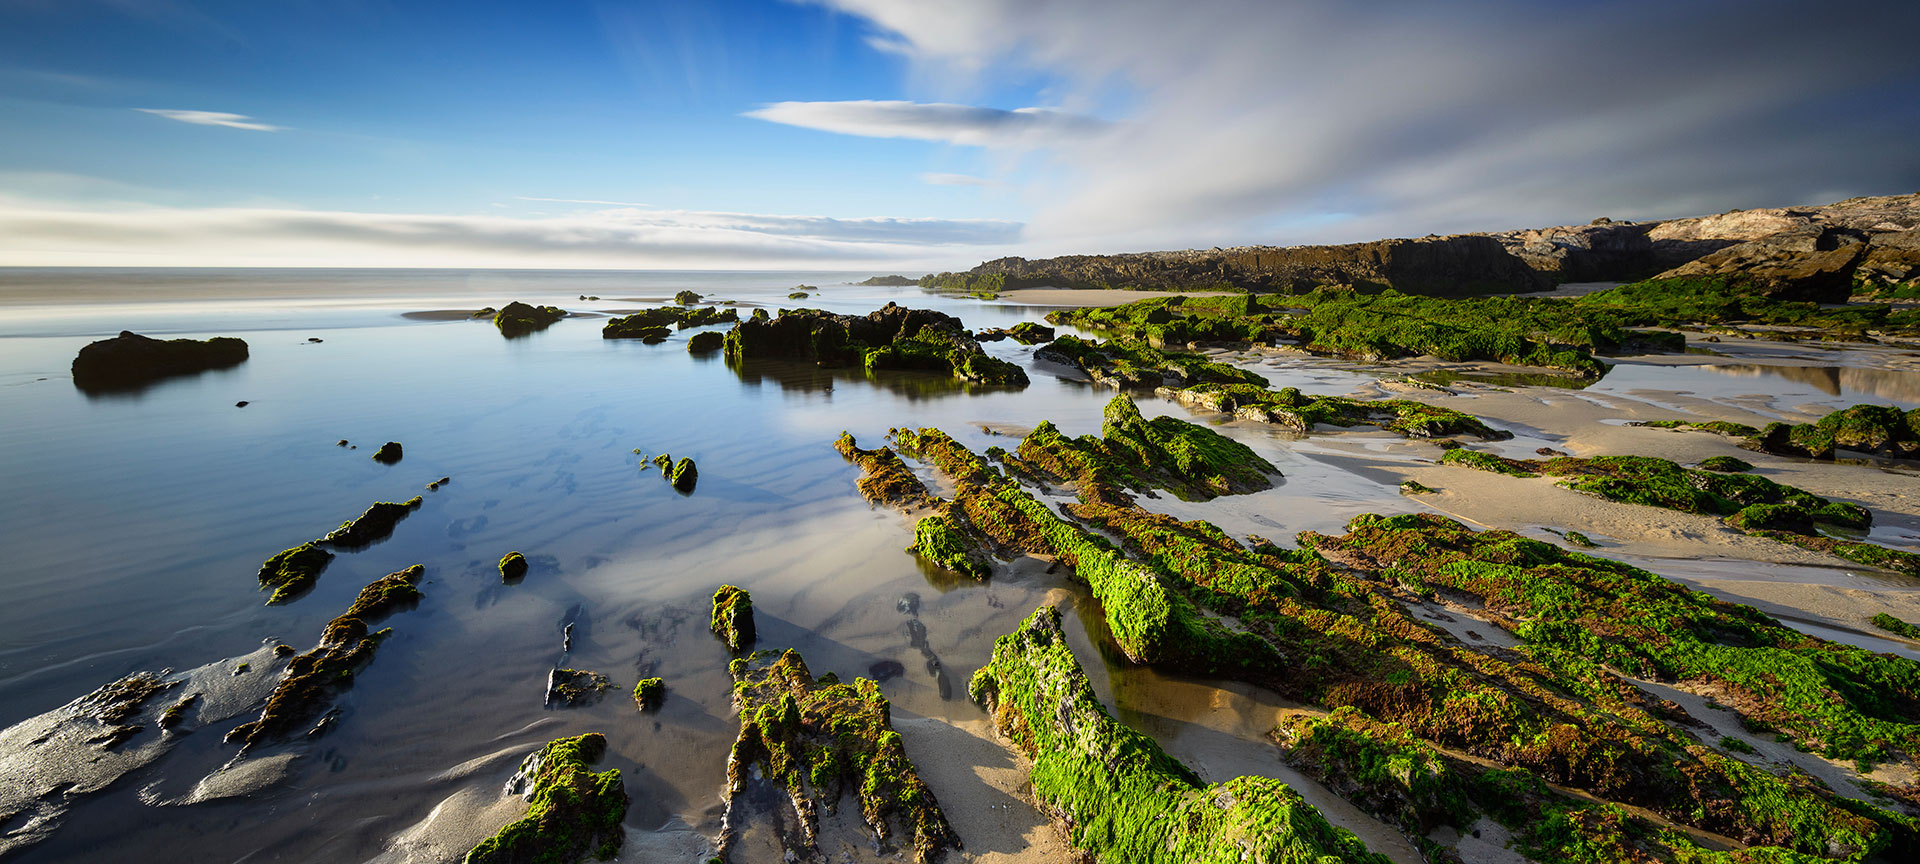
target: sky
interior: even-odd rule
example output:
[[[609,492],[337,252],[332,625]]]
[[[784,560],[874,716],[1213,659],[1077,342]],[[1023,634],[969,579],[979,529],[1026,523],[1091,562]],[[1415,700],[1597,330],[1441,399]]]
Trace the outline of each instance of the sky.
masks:
[[[1764,0],[1456,0],[1183,0],[1174,3],[1121,0],[543,0],[0,0],[0,266],[327,266],[961,270],[986,259],[1260,244],[1287,245],[1675,216],[1920,192],[1920,2],[1865,0],[1845,6]]]

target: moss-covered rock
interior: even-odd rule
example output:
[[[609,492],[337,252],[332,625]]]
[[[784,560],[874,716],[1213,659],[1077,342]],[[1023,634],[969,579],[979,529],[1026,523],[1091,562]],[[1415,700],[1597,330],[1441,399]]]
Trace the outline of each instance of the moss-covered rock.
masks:
[[[709,629],[715,634],[733,651],[741,651],[752,645],[757,638],[751,596],[746,590],[730,585],[724,585],[713,594]]]
[[[1049,422],[1043,422],[1021,441],[1019,453],[1025,464],[1057,480],[1075,482],[1080,491],[1105,498],[1123,497],[1122,487],[1137,489],[1162,488],[1188,500],[1205,500],[1219,495],[1238,494],[1270,488],[1278,469],[1243,444],[1204,427],[1168,416],[1146,420],[1128,395],[1120,394],[1109,401],[1104,413],[1101,437],[1066,438]]]
[[[616,857],[624,842],[623,820],[629,803],[619,769],[594,773],[588,767],[603,756],[607,742],[599,732],[551,741],[526,759],[507,786],[509,794],[520,795],[529,801],[528,813],[475,846],[465,857],[464,864],[572,864],[590,856],[604,861]]]
[[[262,589],[274,589],[267,604],[275,605],[296,599],[310,589],[319,575],[333,559],[333,553],[310,542],[283,551],[267,559],[259,570],[258,579]]]
[[[323,630],[317,648],[292,657],[258,718],[233,728],[225,737],[226,742],[242,744],[242,752],[306,729],[308,736],[323,733],[326,725],[307,726],[330,705],[338,693],[353,685],[354,676],[372,660],[378,646],[391,631],[371,632],[368,622],[407,606],[420,597],[414,584],[425,571],[417,565],[389,575],[364,587],[347,612],[331,620]]]
[[[632,694],[638,710],[645,712],[658,710],[666,694],[666,687],[662,678],[656,677],[641,679],[635,686]]]
[[[921,518],[916,524],[914,542],[906,551],[917,554],[941,567],[981,580],[988,578],[991,573],[991,564],[979,550],[979,543],[973,539],[971,526],[960,516],[945,511]]]
[[[867,316],[838,315],[815,309],[784,310],[777,318],[754,317],[735,326],[726,336],[726,352],[734,359],[763,358],[813,361],[823,367],[860,367],[870,371],[909,370],[942,372],[973,383],[1024,387],[1030,382],[1020,366],[986,355],[967,334],[959,319],[936,311],[909,309],[891,303]]]
[[[1201,354],[1163,349],[1145,342],[1129,339],[1116,339],[1103,342],[1062,335],[1034,353],[1036,358],[1079,369],[1098,384],[1124,389],[1183,387],[1206,383],[1242,384],[1263,388],[1269,383],[1259,374],[1207,359]]]
[[[1710,471],[1718,473],[1744,473],[1753,470],[1753,465],[1736,457],[1723,455],[1711,457],[1701,461],[1697,467],[1701,470]]]
[[[1904,412],[1899,409],[1875,405],[1857,405],[1832,412],[1811,424],[1772,423],[1740,445],[1747,449],[1779,455],[1825,460],[1833,459],[1837,449],[1908,459],[1920,459],[1920,409]]]
[[[709,354],[724,348],[725,338],[724,334],[717,331],[705,331],[694,334],[688,341],[688,352],[692,354]]]
[[[835,448],[844,458],[860,467],[864,473],[856,485],[863,496],[873,503],[882,503],[908,510],[932,505],[933,501],[926,487],[891,448],[883,447],[868,450],[859,448],[855,439],[849,432],[843,431],[835,443]]]
[[[1023,344],[1030,345],[1041,344],[1053,341],[1055,337],[1055,328],[1032,322],[1019,322],[1006,330],[1009,337]]]
[[[389,441],[383,444],[371,457],[375,461],[388,465],[395,464],[403,459],[404,451],[402,445],[398,442]]]
[[[557,667],[550,670],[544,700],[545,706],[568,708],[591,704],[614,687],[611,681],[605,674],[594,671]]]
[[[703,297],[702,294],[689,290],[681,290],[674,295],[674,301],[679,304],[684,305],[691,305],[700,302]]]
[[[1910,623],[1891,615],[1884,613],[1880,613],[1873,616],[1869,621],[1875,626],[1881,629],[1909,639],[1920,640],[1920,628]]]
[[[1313,431],[1317,425],[1339,426],[1375,425],[1409,437],[1433,439],[1470,435],[1486,440],[1505,440],[1514,437],[1510,431],[1494,429],[1473,415],[1420,402],[1400,399],[1363,400],[1340,397],[1306,395],[1291,387],[1275,391],[1247,384],[1202,384],[1182,389],[1164,388],[1159,393],[1190,407],[1232,414],[1235,418],[1275,424],[1303,433]]]
[[[552,306],[537,307],[514,300],[498,310],[493,317],[493,323],[503,335],[509,338],[515,338],[545,329],[568,314],[563,310]]]
[[[814,846],[820,815],[834,813],[844,795],[854,797],[879,849],[897,846],[918,864],[934,861],[959,842],[930,790],[918,776],[898,733],[891,730],[890,705],[875,682],[863,678],[846,685],[830,675],[815,680],[797,651],[757,652],[753,658],[733,664],[735,702],[742,729],[728,759],[729,818],[755,776],[787,793],[802,826],[803,848],[788,850],[795,857],[810,858],[820,852]],[[721,842],[723,858],[732,838],[724,833]]]
[[[528,561],[520,551],[509,551],[498,561],[498,569],[504,582],[513,582],[524,578],[529,569]]]
[[[1370,851],[1354,834],[1331,825],[1286,784],[1265,777],[1241,777],[1211,786],[1166,753],[1151,739],[1117,722],[1100,702],[1060,631],[1058,611],[1043,605],[1014,632],[997,640],[992,661],[972,678],[969,694],[991,713],[996,729],[1032,759],[1031,789],[1042,810],[1054,816],[1073,844],[1095,861],[1146,864],[1157,862],[1262,862],[1266,864],[1331,861],[1385,863],[1388,859]]]
[[[634,338],[649,342],[658,342],[667,338],[669,326],[684,329],[739,321],[738,309],[708,306],[684,307],[661,307],[610,319],[603,327],[603,339]]]
[[[682,457],[673,464],[671,471],[662,471],[666,479],[677,491],[684,493],[691,493],[697,484],[698,472],[695,462],[690,458]]]
[[[372,505],[359,517],[342,523],[340,527],[326,535],[318,542],[342,549],[359,549],[388,538],[394,531],[399,521],[421,506],[424,500],[417,496],[403,503],[377,502]]]
[[[189,339],[158,340],[123,330],[116,338],[93,342],[81,348],[70,366],[75,385],[85,391],[109,391],[138,388],[161,379],[234,366],[248,360],[249,350],[246,341],[229,337],[215,337],[204,341]]]

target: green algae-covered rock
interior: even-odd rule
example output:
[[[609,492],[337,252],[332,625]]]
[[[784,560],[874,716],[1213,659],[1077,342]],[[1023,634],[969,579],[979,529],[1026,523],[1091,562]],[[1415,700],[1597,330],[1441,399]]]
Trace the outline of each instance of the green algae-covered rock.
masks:
[[[698,472],[695,462],[690,458],[683,457],[674,463],[671,472],[663,472],[673,487],[683,493],[691,493],[697,484]]]
[[[1066,642],[1056,608],[1043,605],[1015,631],[997,641],[991,662],[971,679],[969,694],[991,713],[996,728],[1032,759],[1031,788],[1043,811],[1055,815],[1073,843],[1097,861],[1148,864],[1252,862],[1270,864],[1334,861],[1385,864],[1389,859],[1368,850],[1351,832],[1333,826],[1292,789],[1276,779],[1244,776],[1211,786],[1145,736],[1115,720],[1101,703]]]
[[[751,596],[746,590],[730,585],[724,585],[713,594],[710,628],[731,650],[740,651],[754,643],[756,637]]]
[[[334,554],[310,542],[283,551],[267,559],[259,570],[258,577],[262,589],[273,588],[274,592],[267,602],[271,605],[289,602],[313,586],[319,574],[333,560]]]
[[[344,523],[317,542],[344,549],[362,548],[391,536],[399,521],[422,505],[423,499],[417,496],[403,503],[377,502],[372,505],[360,516]]]
[[[688,341],[687,351],[692,354],[708,354],[723,348],[725,341],[725,335],[717,331],[704,331],[694,334]]]
[[[248,343],[236,338],[216,337],[204,341],[189,339],[158,340],[123,330],[116,338],[91,342],[80,350],[70,366],[75,386],[88,391],[107,391],[136,388],[164,378],[235,366],[249,358]]]
[[[520,551],[509,551],[498,561],[498,569],[504,582],[509,582],[521,579],[526,575],[529,569],[528,561]]]
[[[820,814],[833,812],[843,795],[854,798],[878,848],[899,847],[917,864],[926,864],[959,843],[931,790],[919,777],[899,735],[891,727],[890,706],[876,682],[862,678],[845,685],[832,675],[814,678],[797,651],[759,652],[730,666],[735,679],[733,695],[742,728],[728,760],[728,824],[734,823],[733,809],[741,804],[751,782],[766,782],[787,795],[804,825],[804,838],[815,836]],[[812,848],[810,838],[789,847],[790,860],[814,860],[821,850]],[[722,857],[733,838],[722,834]]]
[[[395,464],[403,459],[404,451],[402,445],[398,442],[389,441],[383,444],[371,457],[375,461],[388,465]]]
[[[1020,322],[1007,329],[1007,334],[1014,340],[1028,345],[1041,344],[1052,341],[1055,337],[1055,332],[1054,328],[1032,322]]]
[[[493,323],[505,337],[514,338],[542,330],[566,316],[567,312],[556,307],[537,307],[514,300],[494,313]]]
[[[944,512],[922,518],[915,525],[915,541],[906,551],[917,554],[941,567],[961,573],[978,580],[985,580],[991,573],[991,565],[978,550],[978,543],[972,539],[962,519]]]
[[[1747,449],[1779,455],[1825,460],[1834,459],[1836,448],[1906,459],[1920,459],[1920,409],[1904,412],[1896,408],[1874,405],[1857,405],[1832,412],[1811,424],[1772,423],[1740,445]]]
[[[598,732],[551,741],[525,760],[506,788],[529,801],[528,813],[474,847],[465,857],[465,864],[571,864],[591,856],[601,860],[613,859],[625,841],[622,824],[629,803],[619,769],[594,773],[588,767],[604,755],[607,740]]]
[[[963,380],[990,385],[1025,386],[1030,382],[1022,367],[985,354],[956,317],[930,310],[910,309],[890,303],[866,316],[839,315],[816,309],[783,310],[779,317],[763,317],[760,310],[727,333],[725,347],[729,357],[737,359],[761,358],[812,361],[823,367],[860,367],[872,371],[908,370],[945,372]]]
[[[636,683],[632,694],[638,710],[645,712],[658,710],[665,696],[666,689],[663,679],[658,677],[644,678]]]
[[[1711,457],[1701,461],[1697,467],[1702,470],[1720,473],[1745,473],[1753,470],[1753,465],[1736,457],[1723,455]]]
[[[674,295],[675,302],[682,305],[691,305],[699,302],[703,296],[699,293],[689,290],[681,290]]]

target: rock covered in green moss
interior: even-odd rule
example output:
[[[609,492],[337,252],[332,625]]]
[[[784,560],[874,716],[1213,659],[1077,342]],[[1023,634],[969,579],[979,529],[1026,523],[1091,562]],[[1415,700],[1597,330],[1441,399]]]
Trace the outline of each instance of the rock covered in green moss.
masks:
[[[498,561],[498,569],[504,582],[511,582],[524,578],[529,569],[528,561],[520,551],[509,551]]]
[[[1007,333],[1014,340],[1027,345],[1041,344],[1053,341],[1055,337],[1055,328],[1032,322],[1020,322],[1007,329]]]
[[[1710,471],[1720,473],[1744,473],[1753,470],[1752,464],[1736,457],[1723,455],[1711,457],[1701,461],[1698,466],[1700,470]]]
[[[1884,406],[1862,404],[1835,411],[1810,424],[1772,423],[1740,445],[1744,448],[1776,455],[1801,457],[1822,460],[1833,459],[1837,449],[1908,459],[1920,459],[1920,408],[1905,412]]]
[[[1881,629],[1909,639],[1920,640],[1920,627],[1886,613],[1880,613],[1873,616],[1869,621],[1875,626]]]
[[[1263,777],[1241,777],[1210,786],[1147,737],[1116,721],[1101,703],[1066,643],[1055,608],[1043,605],[1014,632],[997,640],[992,661],[972,678],[969,694],[990,711],[996,728],[1032,759],[1031,790],[1044,812],[1054,815],[1073,844],[1095,861],[1146,864],[1157,862],[1260,862],[1264,864],[1329,861],[1386,863],[1388,859],[1369,850],[1354,834],[1333,826],[1283,782]]]
[[[707,354],[724,348],[725,338],[724,334],[717,331],[705,331],[694,334],[688,341],[688,351],[692,354]]]
[[[527,815],[505,826],[467,852],[464,864],[572,864],[590,857],[608,861],[618,855],[624,841],[623,821],[629,803],[619,769],[593,773],[589,766],[604,756],[607,740],[598,732],[551,741],[525,760],[507,786],[507,794],[521,796],[529,802]]]
[[[93,342],[81,348],[70,366],[75,386],[88,391],[107,391],[136,388],[161,379],[234,366],[248,360],[249,350],[246,341],[229,337],[215,337],[204,341],[189,339],[159,340],[122,330],[118,337]]]
[[[991,564],[979,550],[980,544],[970,536],[971,529],[964,519],[946,511],[921,518],[915,525],[914,542],[907,551],[918,555],[943,568],[964,574],[978,580],[984,580],[991,575]]]
[[[698,472],[695,462],[690,458],[683,457],[675,462],[670,472],[663,472],[670,484],[677,490],[683,493],[691,493],[697,484]]]
[[[334,558],[333,553],[310,542],[283,551],[267,559],[259,570],[258,579],[262,589],[273,588],[274,592],[267,602],[272,605],[288,602],[296,598],[312,587],[318,576]]]
[[[1062,481],[1074,481],[1083,492],[1099,486],[1108,496],[1118,494],[1121,487],[1137,489],[1164,488],[1187,500],[1200,500],[1270,488],[1279,469],[1241,443],[1201,426],[1167,416],[1146,420],[1130,397],[1121,393],[1109,401],[1103,414],[1102,437],[1065,438],[1050,422],[1043,422],[1021,441],[1019,453],[1028,465]]]
[[[959,319],[933,310],[910,309],[891,303],[865,316],[839,315],[815,309],[784,310],[777,318],[757,315],[735,326],[726,336],[726,352],[735,359],[763,358],[812,361],[825,368],[859,367],[872,371],[903,370],[936,371],[979,384],[1026,386],[1029,381],[1023,368],[987,355],[967,334]]]
[[[1399,491],[1404,495],[1413,495],[1431,494],[1437,491],[1417,481],[1410,479],[1402,482],[1399,486]]]
[[[756,633],[751,596],[746,590],[730,585],[724,585],[713,594],[710,628],[731,650],[740,651],[753,644],[756,638]]]
[[[1247,384],[1204,384],[1183,388],[1164,388],[1158,392],[1187,406],[1233,414],[1236,418],[1275,424],[1303,433],[1312,431],[1318,425],[1341,426],[1376,425],[1409,437],[1434,439],[1470,434],[1485,440],[1505,440],[1514,437],[1510,431],[1494,429],[1473,415],[1420,402],[1400,399],[1366,400],[1326,396],[1308,396],[1291,387],[1275,391]]]
[[[1035,358],[1079,369],[1098,384],[1124,389],[1183,387],[1206,383],[1245,384],[1263,388],[1269,382],[1260,374],[1210,360],[1199,354],[1165,349],[1131,339],[1116,339],[1103,342],[1062,335],[1034,353]]]
[[[857,487],[863,496],[873,503],[882,503],[910,510],[932,505],[933,501],[926,487],[893,450],[884,446],[870,450],[859,448],[855,438],[844,430],[834,444],[836,449],[846,460],[862,467],[863,475],[857,482]]]
[[[509,338],[515,338],[545,329],[567,315],[564,310],[549,306],[537,307],[514,300],[498,310],[493,317],[493,322],[502,334]]]
[[[708,307],[660,307],[610,319],[603,327],[603,339],[635,338],[650,342],[662,341],[667,337],[669,325],[679,330],[739,321],[738,310]]]
[[[403,503],[377,502],[370,506],[361,516],[346,522],[317,542],[344,549],[358,549],[388,538],[394,531],[399,521],[421,506],[424,500],[417,496]]]
[[[667,326],[648,322],[648,316],[634,315],[609,320],[603,327],[602,335],[604,339],[637,339],[649,344],[655,344],[667,340],[671,332]]]
[[[375,461],[388,465],[397,464],[403,457],[404,453],[402,445],[398,442],[389,441],[383,444],[371,457]]]
[[[575,707],[593,703],[614,686],[606,674],[588,670],[580,670],[556,667],[550,670],[543,704],[550,707]]]
[[[652,677],[643,679],[636,683],[632,695],[638,709],[643,712],[658,710],[665,697],[666,689],[663,679],[658,677]]]
[[[226,742],[241,744],[243,752],[303,730],[310,736],[325,732],[325,722],[306,728],[341,692],[352,685],[355,675],[373,660],[377,647],[389,634],[390,630],[370,631],[368,621],[394,612],[418,599],[419,593],[413,586],[425,570],[416,565],[366,585],[347,612],[331,620],[323,630],[318,645],[313,650],[293,656],[258,718],[233,728],[225,737]]]
[[[681,290],[674,295],[674,301],[679,304],[684,305],[692,305],[698,303],[704,295],[690,290]]]
[[[876,682],[862,678],[846,685],[830,675],[816,680],[797,651],[763,652],[733,664],[733,697],[742,728],[728,759],[728,825],[736,821],[731,811],[741,803],[750,782],[763,781],[786,793],[802,826],[800,848],[789,848],[789,855],[808,859],[822,851],[815,846],[820,816],[834,813],[845,795],[854,798],[881,854],[896,846],[918,864],[934,861],[959,842],[931,791],[917,774],[898,733],[891,729],[890,706]],[[731,842],[730,832],[721,837],[722,858]]]

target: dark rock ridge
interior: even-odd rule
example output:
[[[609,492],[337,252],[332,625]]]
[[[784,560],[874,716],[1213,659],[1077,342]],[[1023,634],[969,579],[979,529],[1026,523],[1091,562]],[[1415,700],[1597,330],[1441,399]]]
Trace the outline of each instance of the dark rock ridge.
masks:
[[[1318,246],[1260,246],[1102,255],[1084,255],[1035,260],[1012,257],[988,261],[964,273],[943,273],[921,279],[923,287],[991,291],[1028,287],[1297,292],[1328,284],[1395,289],[1404,293],[1443,296],[1546,290],[1556,283],[1698,276],[1743,276],[1779,298],[1843,302],[1849,293],[1920,292],[1920,198],[1920,194],[1859,198],[1822,206],[1738,210],[1709,216],[1639,222],[1596,219],[1592,224]]]
[[[84,391],[132,389],[164,378],[235,366],[249,358],[248,343],[236,338],[216,337],[204,341],[188,339],[158,340],[123,330],[116,338],[91,342],[79,351],[71,366],[74,383]]]
[[[990,385],[1027,386],[1030,382],[1021,366],[987,355],[956,317],[932,310],[912,309],[891,303],[865,316],[841,315],[815,309],[783,310],[777,318],[756,315],[736,325],[726,336],[725,347],[728,357],[736,360],[757,359],[811,360],[822,367],[863,367],[869,371],[904,370],[947,372],[961,380]]]

